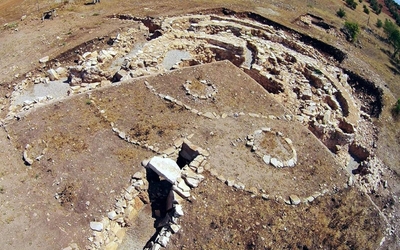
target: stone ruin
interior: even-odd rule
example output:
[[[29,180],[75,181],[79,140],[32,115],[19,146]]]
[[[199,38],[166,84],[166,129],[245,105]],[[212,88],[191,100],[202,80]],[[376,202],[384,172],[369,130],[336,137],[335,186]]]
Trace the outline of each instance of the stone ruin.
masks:
[[[133,219],[144,204],[151,203],[153,217],[155,218],[154,227],[156,230],[155,234],[149,240],[143,249],[150,250],[157,250],[167,246],[171,236],[180,230],[179,218],[184,215],[183,201],[191,199],[190,191],[198,186],[205,178],[202,174],[205,170],[210,170],[210,166],[206,159],[207,151],[195,145],[186,139],[181,139],[174,142],[176,146],[160,156],[155,156],[150,159],[143,160],[142,165],[145,170],[135,173],[132,177],[130,186],[125,189],[123,194],[117,200],[112,210],[100,221],[94,221],[90,222],[90,227],[94,233],[89,239],[95,249],[102,247],[105,249],[117,249],[123,240],[126,233],[126,229],[127,223]],[[185,164],[182,168],[173,160],[168,157],[177,157],[178,162],[182,165]]]
[[[279,117],[248,112],[235,112],[231,114],[200,111],[167,94],[161,93],[146,80],[145,85],[148,90],[163,101],[170,102],[206,119],[219,119],[244,116],[254,118],[291,121],[301,124],[314,134],[332,153],[341,166],[349,172],[349,185],[356,183],[366,192],[373,192],[382,184],[381,173],[384,165],[374,154],[376,131],[371,118],[379,115],[352,95],[358,90],[351,82],[357,77],[339,67],[334,58],[304,42],[299,41],[299,34],[280,29],[253,19],[238,19],[232,16],[211,14],[199,15],[194,14],[156,19],[142,19],[127,15],[112,16],[140,24],[138,29],[125,29],[110,40],[110,47],[99,51],[86,52],[78,57],[77,65],[62,65],[47,70],[47,75],[29,76],[17,86],[11,98],[14,102],[9,111],[8,119],[13,119],[21,113],[54,98],[50,95],[21,99],[30,83],[39,84],[65,80],[69,85],[63,96],[84,93],[100,87],[122,84],[144,76],[164,74],[182,68],[228,60],[256,81],[290,112]],[[195,188],[202,179],[201,172],[207,170],[229,186],[255,193],[255,188],[233,180],[211,170],[205,159],[210,154],[201,149],[194,158],[190,142],[175,143],[174,147],[162,151],[157,146],[147,145],[131,137],[113,125],[114,131],[121,139],[165,156],[175,155],[177,151],[189,164],[181,169],[171,163],[176,171],[173,175],[156,166],[160,160],[164,165],[168,158],[153,158],[145,165],[148,172],[153,171],[170,183],[164,211],[153,212],[159,216],[157,232],[146,249],[158,249],[167,245],[169,235],[179,230],[178,219],[182,214],[179,198],[188,199],[191,188]],[[292,140],[281,132],[264,126],[243,138],[231,141],[233,147],[242,142],[267,165],[279,168],[296,166],[298,156]],[[149,202],[139,194],[147,190],[148,181],[139,174],[133,177],[131,185],[117,202],[115,211],[111,211],[101,224],[94,222],[89,225],[95,232],[104,232],[103,228],[118,232],[126,221],[134,216],[136,198]],[[187,96],[200,100],[216,100],[220,86],[207,79],[189,79],[181,85]],[[305,197],[292,194],[288,198],[277,197],[286,204],[296,205],[302,202],[311,202],[319,196],[330,192],[325,189]],[[111,249],[122,239],[114,240],[100,233],[91,239],[94,248],[106,245]],[[280,146],[270,150],[262,141],[265,136],[275,141]],[[29,163],[33,161],[27,145],[24,152],[24,160]],[[306,16],[300,20],[312,24],[319,18]],[[132,38],[146,33],[149,41],[137,41]],[[380,96],[368,93],[380,106]],[[263,198],[269,199],[268,194],[262,194]],[[354,160],[358,163],[350,165]]]

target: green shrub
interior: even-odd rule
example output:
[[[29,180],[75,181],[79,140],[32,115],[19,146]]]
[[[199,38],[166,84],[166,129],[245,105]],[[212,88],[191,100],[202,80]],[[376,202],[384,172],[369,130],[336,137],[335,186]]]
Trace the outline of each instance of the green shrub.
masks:
[[[344,25],[344,30],[350,38],[349,40],[352,42],[355,42],[360,31],[360,28],[358,24],[359,23],[346,21]]]
[[[397,25],[389,20],[387,19],[385,19],[383,26],[384,31],[387,36],[387,40],[389,44],[393,47],[394,50],[392,56],[393,59],[397,59],[397,56],[400,52],[400,31]]]
[[[395,105],[394,110],[394,111],[396,114],[397,116],[400,112],[400,99],[398,99]]]
[[[378,18],[376,25],[379,29],[380,28],[383,26],[383,22],[379,19]]]
[[[366,5],[363,6],[364,10],[363,8],[364,13],[369,14],[370,12]]]
[[[357,2],[356,2],[353,0],[346,0],[346,4],[351,8],[354,10],[355,8],[356,10],[357,4],[358,6]]]
[[[346,11],[345,13],[344,9],[340,8],[336,13],[338,17],[339,16],[341,18],[345,17],[346,15]]]

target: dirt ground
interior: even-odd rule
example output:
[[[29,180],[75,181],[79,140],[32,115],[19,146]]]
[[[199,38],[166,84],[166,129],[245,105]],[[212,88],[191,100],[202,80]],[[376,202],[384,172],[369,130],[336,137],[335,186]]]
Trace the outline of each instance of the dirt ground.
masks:
[[[194,193],[195,201],[184,203],[185,215],[181,221],[182,231],[172,237],[167,249],[393,249],[399,248],[398,228],[393,226],[386,232],[389,223],[381,215],[390,215],[393,221],[399,221],[399,140],[398,121],[391,116],[390,106],[399,94],[398,82],[400,75],[391,73],[387,68],[371,75],[374,80],[384,74],[379,82],[384,85],[384,111],[379,119],[373,121],[379,127],[378,152],[390,168],[385,174],[389,187],[378,193],[368,195],[346,185],[349,176],[335,160],[328,149],[302,125],[281,120],[267,120],[251,117],[228,117],[222,121],[206,119],[162,100],[145,88],[144,81],[148,81],[160,93],[172,96],[201,111],[232,114],[238,112],[278,116],[289,112],[244,73],[226,61],[215,65],[182,70],[178,73],[139,79],[119,87],[102,89],[86,94],[70,97],[33,110],[12,121],[6,121],[0,132],[0,208],[0,244],[7,249],[62,249],[74,242],[84,250],[91,233],[88,222],[100,219],[111,208],[116,196],[129,183],[131,175],[142,168],[140,162],[144,159],[153,156],[152,152],[123,141],[112,131],[110,123],[160,148],[168,148],[174,139],[194,134],[192,141],[212,152],[209,160],[220,173],[266,192],[273,198],[267,201],[227,186],[208,173],[205,181]],[[257,12],[288,25],[290,20],[281,20],[287,16],[294,17],[311,10],[321,15],[323,5],[336,9],[337,3],[318,3],[309,0],[306,7],[304,3],[245,1],[172,1],[154,2],[105,0],[95,5],[82,1],[57,3],[49,1],[7,0],[0,3],[0,95],[1,116],[5,117],[9,106],[8,98],[15,85],[28,71],[40,73],[43,69],[38,60],[46,55],[54,58],[82,43],[82,49],[106,47],[106,41],[131,23],[107,17],[115,13],[128,13],[140,17],[173,15],[221,7]],[[243,144],[236,148],[232,147],[231,142],[265,126],[281,132],[293,141],[299,156],[299,162],[296,168],[281,170],[269,168]],[[219,90],[217,102],[192,102],[180,88],[187,79],[193,80],[201,77],[217,83]],[[275,201],[275,197],[287,197],[294,193],[304,198],[324,189],[335,190],[311,203],[293,207]],[[366,67],[365,74],[374,68],[359,50],[339,43],[351,53],[344,65],[356,68],[360,59]],[[27,144],[32,146],[32,156],[37,156],[46,149],[45,156],[31,166],[24,165],[22,154]],[[41,13],[56,7],[59,15],[52,20],[41,20]],[[74,61],[74,57],[62,57],[58,60]],[[84,44],[94,39],[94,43]],[[386,241],[380,245],[385,235]],[[235,92],[240,94],[233,99]]]

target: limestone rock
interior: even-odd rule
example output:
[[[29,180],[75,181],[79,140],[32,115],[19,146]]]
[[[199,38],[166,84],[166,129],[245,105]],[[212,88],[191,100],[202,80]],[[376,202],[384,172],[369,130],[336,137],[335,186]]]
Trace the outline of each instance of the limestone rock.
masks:
[[[116,82],[126,80],[130,78],[129,71],[123,70],[124,69],[120,70],[114,74],[113,78],[113,82]]]
[[[265,155],[263,156],[263,160],[266,164],[270,164],[271,158],[271,156],[269,155]]]
[[[190,192],[186,192],[181,190],[181,189],[174,185],[173,185],[172,189],[181,197],[184,199],[186,199],[190,197]]]
[[[172,184],[176,183],[177,179],[181,176],[181,170],[175,161],[172,160],[172,159],[155,156],[149,162],[147,166],[159,175],[166,179],[166,180]]]
[[[111,220],[115,220],[117,218],[117,214],[114,210],[112,211],[111,211],[107,214],[109,219]]]
[[[296,205],[300,204],[301,200],[300,199],[297,195],[291,195],[289,196],[290,202],[292,205]]]
[[[262,194],[262,199],[267,200],[269,200],[269,195],[267,194]]]
[[[141,180],[143,177],[143,173],[141,172],[137,172],[132,176],[132,180],[133,179]]]
[[[141,163],[143,167],[146,167],[148,164],[150,160],[151,159],[144,159],[144,161],[143,159]]]
[[[59,76],[65,77],[67,75],[68,71],[65,67],[59,67],[55,69],[55,71],[58,75]]]
[[[175,224],[171,224],[170,226],[171,230],[174,234],[178,232],[180,230],[181,226]]]
[[[90,221],[90,228],[95,231],[101,232],[103,229],[103,224],[100,222],[96,222],[92,221],[91,223]]]
[[[184,213],[181,205],[176,205],[175,207],[174,216],[176,217],[180,217],[184,215]]]
[[[233,186],[235,182],[234,179],[229,178],[226,180],[226,184],[230,187],[232,187]]]
[[[185,192],[188,192],[192,189],[184,182],[186,181],[180,180],[182,181],[178,181],[178,183],[177,187],[181,189],[181,190]]]
[[[53,69],[49,69],[47,72],[48,75],[51,81],[59,80],[59,76],[57,72]]]
[[[171,147],[170,147],[166,149],[163,151],[162,150],[162,154],[164,154],[168,155],[168,156],[173,154],[176,150],[177,149],[173,146]]]
[[[271,158],[270,163],[275,167],[279,168],[283,167],[283,166],[282,162],[275,158]]]
[[[194,178],[188,177],[184,179],[186,180],[185,181],[186,183],[189,187],[194,188],[198,187],[199,183],[200,185],[200,180]]]
[[[216,117],[210,112],[206,112],[202,115],[205,117],[210,119],[214,119]]]
[[[82,83],[93,83],[111,79],[111,77],[108,73],[103,71],[96,66],[94,66],[86,67],[78,65],[80,66],[73,66],[68,68],[69,72],[68,77],[68,82],[73,86],[79,85]]]
[[[29,158],[27,150],[24,150],[23,154],[23,158],[26,164],[31,165],[33,164],[34,160],[30,158]]]
[[[160,244],[156,243],[152,246],[151,250],[158,250],[162,248],[162,246]]]
[[[245,186],[244,184],[240,182],[235,182],[237,183],[234,183],[233,187],[239,190],[244,190]]]
[[[40,63],[45,63],[49,61],[49,56],[46,56],[40,59],[39,60]]]
[[[159,243],[162,247],[166,247],[169,241],[169,237],[165,236],[161,236],[157,239],[157,243]]]

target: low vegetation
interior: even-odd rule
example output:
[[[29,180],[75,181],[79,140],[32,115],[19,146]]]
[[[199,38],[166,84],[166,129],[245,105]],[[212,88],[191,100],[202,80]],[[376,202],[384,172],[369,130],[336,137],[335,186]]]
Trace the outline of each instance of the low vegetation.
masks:
[[[391,55],[393,59],[397,59],[397,56],[400,51],[400,32],[396,24],[387,19],[386,19],[384,24],[383,27],[384,31],[387,36],[387,39],[389,43],[393,48],[394,49],[392,55]]]
[[[346,15],[346,13],[344,9],[342,8],[341,8],[336,12],[337,16],[341,17],[339,18],[344,18]]]
[[[3,28],[6,30],[12,30],[18,28],[18,24],[17,22],[13,22],[11,23],[7,23],[3,25]]]
[[[378,15],[381,13],[383,6],[382,4],[378,3],[378,1],[376,0],[370,0],[369,3],[370,1],[370,6],[374,12]]]
[[[393,111],[396,116],[400,114],[400,98],[399,98],[396,103],[393,109]]]
[[[348,36],[348,40],[352,42],[358,41],[357,40],[357,38],[360,32],[360,28],[358,24],[359,23],[354,22],[346,21],[344,25],[344,30],[345,32]]]
[[[369,14],[370,12],[367,6],[365,5],[363,5],[363,9],[364,13]]]
[[[346,4],[352,9],[355,10],[358,4],[358,3],[353,0],[346,0]]]
[[[383,24],[382,20],[378,19],[377,18],[376,27],[381,28],[383,27]]]

